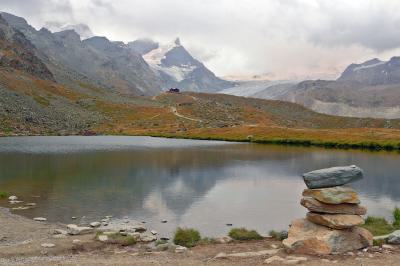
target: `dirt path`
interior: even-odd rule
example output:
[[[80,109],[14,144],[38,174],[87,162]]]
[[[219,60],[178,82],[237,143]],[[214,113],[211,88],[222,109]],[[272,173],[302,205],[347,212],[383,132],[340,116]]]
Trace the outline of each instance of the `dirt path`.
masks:
[[[289,255],[284,250],[279,248],[280,242],[270,239],[246,242],[237,242],[226,244],[211,244],[194,247],[183,253],[178,253],[167,251],[157,252],[150,248],[153,244],[139,244],[125,247],[117,245],[103,243],[95,240],[95,234],[72,236],[61,238],[54,238],[54,229],[61,229],[66,228],[61,224],[50,224],[31,220],[11,213],[6,209],[0,207],[0,265],[186,265],[265,265],[264,260],[274,255],[259,255],[255,256],[215,258],[217,254],[224,253],[228,254],[272,250],[279,256],[287,259]],[[379,252],[359,252],[355,251],[353,255],[319,256],[309,256],[295,255],[299,257],[306,257],[306,261],[300,263],[300,265],[324,266],[333,265],[399,265],[400,257],[400,248],[393,246],[393,250],[383,250]],[[55,245],[51,248],[41,247],[42,243],[51,243]],[[273,263],[267,265],[282,265],[282,263]]]
[[[177,111],[177,108],[172,106],[173,107],[170,107],[172,113],[178,117],[193,121],[200,122],[201,122],[203,121],[199,119],[195,119],[193,118],[187,117],[181,114]]]

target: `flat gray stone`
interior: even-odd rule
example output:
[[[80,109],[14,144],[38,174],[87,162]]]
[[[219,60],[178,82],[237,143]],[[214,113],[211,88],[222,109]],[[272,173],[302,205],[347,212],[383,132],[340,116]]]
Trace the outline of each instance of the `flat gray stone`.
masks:
[[[339,186],[352,182],[356,181],[363,178],[363,172],[358,166],[353,165],[350,166],[335,167],[317,170],[303,174],[302,176],[307,187],[311,189],[320,188],[325,188]]]
[[[390,244],[399,245],[400,243],[400,230],[397,230],[391,233],[387,236],[387,242]]]

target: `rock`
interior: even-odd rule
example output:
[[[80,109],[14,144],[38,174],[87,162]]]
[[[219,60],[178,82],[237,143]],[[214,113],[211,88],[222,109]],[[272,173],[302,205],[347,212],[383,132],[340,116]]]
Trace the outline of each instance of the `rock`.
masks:
[[[55,247],[55,244],[51,243],[42,243],[41,246],[46,248],[50,248]]]
[[[387,236],[387,241],[389,244],[393,244],[397,245],[400,244],[400,230],[397,230],[393,232],[388,235]]]
[[[8,202],[11,204],[18,204],[23,202],[24,201],[16,200],[12,200]]]
[[[98,227],[102,224],[99,222],[92,222],[91,224],[90,222],[90,226],[94,228]]]
[[[276,256],[273,256],[269,258],[268,258],[263,262],[266,264],[270,264],[276,262],[282,262],[285,260],[279,256],[275,255]]]
[[[305,189],[303,192],[303,196],[307,197],[311,197],[321,202],[331,204],[335,204],[348,203],[359,204],[360,202],[358,195],[353,189],[349,187],[340,186],[338,187],[325,188],[317,189]]]
[[[33,219],[33,220],[38,221],[47,221],[47,219],[43,217],[36,217],[34,218]]]
[[[365,215],[366,213],[366,208],[357,204],[344,203],[340,204],[327,204],[310,197],[305,197],[301,199],[301,205],[308,209],[311,212],[325,213],[334,214],[344,214]]]
[[[110,222],[108,221],[111,219],[106,218],[105,218],[100,221],[104,223]]]
[[[157,235],[158,234],[157,231],[153,230],[149,231],[152,233],[150,234]]]
[[[167,223],[167,220],[162,220],[161,223]]]
[[[339,186],[358,180],[363,178],[363,172],[358,166],[352,165],[353,166],[335,167],[317,170],[303,174],[303,178],[308,188],[312,189],[317,188],[325,188]]]
[[[108,240],[108,236],[106,235],[99,235],[98,238],[99,241],[103,242],[107,242]]]
[[[336,253],[344,253],[353,250],[361,249],[372,245],[373,236],[368,230],[358,227],[354,227],[344,230],[337,230],[328,228],[324,226],[318,225],[311,222],[306,219],[298,219],[293,221],[289,231],[289,235],[287,239],[283,240],[283,245],[287,251],[300,254],[321,255],[326,255]]]
[[[81,240],[77,239],[73,239],[72,243],[75,244],[80,244],[81,242]]]
[[[279,246],[275,244],[271,244],[271,246],[270,244],[271,248],[278,249],[279,247]]]
[[[224,244],[232,242],[234,240],[231,237],[227,236],[222,236],[224,237],[219,237],[215,239],[215,242],[219,244]]]
[[[24,205],[32,207],[38,205],[35,203],[27,203]]]
[[[53,234],[58,235],[59,234],[63,235],[67,235],[69,233],[65,230],[61,229],[55,229],[53,233]]]
[[[139,240],[142,242],[152,242],[157,240],[157,237],[153,235],[149,234],[140,234]]]
[[[23,206],[18,206],[20,207],[15,207],[11,209],[13,210],[25,210],[30,209],[33,207]]]
[[[111,215],[107,215],[106,217],[105,215],[105,218],[110,219],[114,216]]]
[[[18,197],[14,195],[10,196],[9,196],[8,200],[13,201],[19,200],[18,199]]]
[[[261,256],[265,256],[269,255],[269,256],[277,254],[280,251],[277,249],[272,249],[268,250],[264,250],[252,252],[247,252],[235,253],[227,254],[226,257],[235,257],[244,258]]]
[[[309,212],[308,214],[307,212],[307,219],[312,222],[321,225],[329,227],[333,229],[343,229],[350,228],[355,226],[364,224],[364,221],[362,217],[358,215],[340,214],[322,214]]]
[[[168,241],[171,239],[168,237],[161,237],[160,240],[164,241]]]
[[[187,251],[188,249],[186,247],[182,246],[178,246],[180,245],[176,246],[175,251],[175,253],[182,253]]]
[[[383,249],[392,250],[396,249],[391,245],[385,244],[384,244],[382,246]]]
[[[81,235],[85,234],[92,233],[94,229],[90,227],[81,227],[74,224],[71,224],[67,225],[68,230],[68,234],[73,235]]]
[[[136,232],[143,232],[147,231],[147,228],[141,224],[136,224],[138,225],[135,225],[131,228]]]

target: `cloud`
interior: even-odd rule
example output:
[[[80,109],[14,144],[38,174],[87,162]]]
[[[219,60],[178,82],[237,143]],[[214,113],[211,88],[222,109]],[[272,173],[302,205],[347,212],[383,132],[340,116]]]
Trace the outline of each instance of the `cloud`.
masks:
[[[116,1],[104,0],[1,0],[0,9],[25,17],[34,26],[39,28],[47,22],[66,24],[86,23],[96,35],[103,35],[113,40],[131,41],[138,38],[149,37],[163,42],[170,41],[179,36],[186,47],[218,75],[273,73],[282,75],[315,76],[329,74],[337,74],[349,63],[362,61],[374,57],[381,57],[385,59],[400,52],[400,1],[392,0],[267,0],[167,0],[122,0]]]

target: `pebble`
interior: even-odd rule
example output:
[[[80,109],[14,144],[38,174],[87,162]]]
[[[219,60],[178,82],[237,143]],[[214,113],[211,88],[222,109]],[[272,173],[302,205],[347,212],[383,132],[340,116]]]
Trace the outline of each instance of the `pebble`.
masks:
[[[61,229],[55,229],[53,233],[53,234],[58,235],[59,234],[66,235],[69,233],[65,230]]]
[[[105,218],[109,219],[113,217],[112,215],[109,215],[105,216]]]
[[[18,200],[18,197],[14,195],[11,196],[10,195],[8,199],[11,201],[15,201]]]
[[[81,242],[81,240],[77,239],[73,239],[72,242],[73,244],[77,244]]]
[[[157,235],[158,234],[157,231],[153,230],[149,231],[154,235]]]
[[[34,203],[27,203],[24,205],[29,206],[35,206],[38,204]]]
[[[50,248],[55,247],[55,244],[51,243],[42,243],[41,246],[46,248]]]
[[[275,244],[271,244],[271,246],[270,244],[271,248],[278,249],[279,247],[279,246]]]
[[[99,235],[98,237],[99,241],[104,242],[108,241],[108,236],[106,235]]]
[[[70,218],[72,219],[76,219],[78,218],[74,216],[72,217]]]
[[[161,223],[167,223],[169,221],[165,220],[162,220]]]
[[[186,247],[181,246],[177,246],[175,249],[175,253],[182,253],[188,250]]]
[[[171,239],[167,237],[161,237],[160,240],[164,241],[168,241]]]
[[[233,224],[231,223],[227,223],[226,226],[233,226]]]
[[[38,221],[47,221],[47,218],[41,217],[36,217],[34,218],[33,219],[33,220]]]

